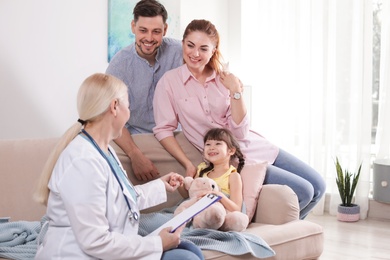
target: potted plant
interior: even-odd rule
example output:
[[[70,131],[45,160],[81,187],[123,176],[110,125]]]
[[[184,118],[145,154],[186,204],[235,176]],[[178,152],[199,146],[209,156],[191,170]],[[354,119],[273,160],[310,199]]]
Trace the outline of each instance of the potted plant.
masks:
[[[353,198],[354,194],[360,175],[362,163],[360,165],[357,173],[351,173],[347,170],[342,168],[339,161],[337,157],[335,163],[337,175],[336,176],[336,182],[340,196],[341,200],[341,204],[339,204],[338,208],[337,219],[341,221],[350,222],[354,222],[360,220],[360,206],[356,204],[352,203]]]

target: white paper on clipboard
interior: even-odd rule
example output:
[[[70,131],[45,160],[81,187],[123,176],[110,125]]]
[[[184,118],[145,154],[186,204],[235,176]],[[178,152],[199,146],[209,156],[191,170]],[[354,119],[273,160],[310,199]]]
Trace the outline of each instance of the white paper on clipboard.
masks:
[[[212,204],[220,200],[223,197],[213,194],[207,194],[202,198],[179,214],[174,217],[148,235],[149,236],[151,236],[158,235],[161,230],[167,227],[172,227],[171,233],[172,232],[173,232],[179,227],[208,207]]]

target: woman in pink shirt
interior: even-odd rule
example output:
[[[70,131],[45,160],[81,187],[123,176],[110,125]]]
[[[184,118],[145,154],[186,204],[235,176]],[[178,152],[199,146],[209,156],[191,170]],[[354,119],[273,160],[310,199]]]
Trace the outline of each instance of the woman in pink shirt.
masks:
[[[325,184],[321,176],[312,168],[292,155],[280,149],[268,141],[261,135],[249,129],[249,120],[244,101],[242,97],[243,87],[239,79],[231,73],[222,70],[221,59],[221,54],[219,50],[219,35],[214,25],[206,20],[193,20],[187,27],[183,36],[183,57],[185,64],[164,74],[158,83],[156,88],[153,102],[156,125],[153,130],[156,137],[168,152],[178,160],[185,168],[188,176],[195,176],[196,168],[184,153],[173,135],[180,122],[183,133],[192,144],[201,151],[203,150],[203,137],[209,129],[218,127],[229,129],[239,142],[247,164],[268,161],[267,173],[264,184],[280,184],[290,186],[297,194],[300,205],[300,215],[301,219],[305,218],[325,192]]]

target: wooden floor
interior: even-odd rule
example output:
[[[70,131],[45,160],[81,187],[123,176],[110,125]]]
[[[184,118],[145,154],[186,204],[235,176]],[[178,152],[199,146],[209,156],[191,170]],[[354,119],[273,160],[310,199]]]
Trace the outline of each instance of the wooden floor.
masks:
[[[362,259],[366,260],[377,259],[383,260],[384,259],[390,260],[390,220],[381,220],[370,218],[351,223],[341,222],[336,219],[336,216],[331,216],[328,214],[321,216],[311,214],[305,219],[323,226],[324,230],[324,239],[325,237],[324,251],[319,260],[333,260]]]

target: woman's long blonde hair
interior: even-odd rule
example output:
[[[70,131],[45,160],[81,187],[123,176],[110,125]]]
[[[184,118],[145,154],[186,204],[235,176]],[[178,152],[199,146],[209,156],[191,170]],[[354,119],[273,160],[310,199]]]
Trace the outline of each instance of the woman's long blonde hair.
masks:
[[[104,114],[109,107],[112,100],[117,99],[122,100],[127,97],[127,87],[122,81],[113,76],[101,73],[97,73],[86,78],[80,87],[77,98],[77,107],[80,121],[76,121],[63,135],[58,142],[56,146],[49,156],[39,180],[36,191],[34,195],[35,200],[42,204],[47,205],[49,195],[50,191],[48,185],[50,179],[54,168],[60,155],[67,146],[79,133],[84,125],[96,120]]]

